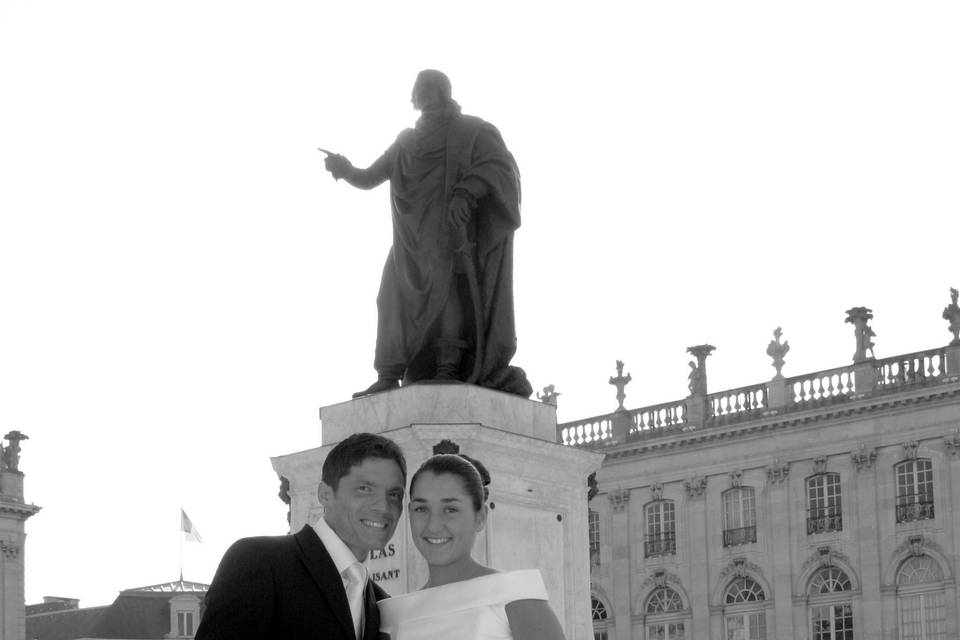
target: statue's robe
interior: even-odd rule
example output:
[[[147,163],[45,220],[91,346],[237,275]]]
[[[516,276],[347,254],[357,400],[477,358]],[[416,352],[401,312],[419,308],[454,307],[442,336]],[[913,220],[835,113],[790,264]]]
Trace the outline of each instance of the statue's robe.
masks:
[[[435,342],[438,336],[440,318],[453,287],[458,287],[463,313],[467,346],[460,364],[460,379],[529,397],[533,390],[521,369],[509,365],[517,347],[513,298],[513,233],[520,225],[520,181],[518,168],[496,127],[478,118],[461,114],[455,105],[433,121],[421,118],[414,129],[404,130],[380,158],[350,182],[368,189],[389,179],[394,242],[385,262],[378,298],[378,328],[374,367],[383,376],[402,378],[407,383],[433,378],[436,370]],[[472,267],[468,267],[458,250],[462,242],[448,220],[448,206],[455,192],[464,196],[475,205],[466,229]]]

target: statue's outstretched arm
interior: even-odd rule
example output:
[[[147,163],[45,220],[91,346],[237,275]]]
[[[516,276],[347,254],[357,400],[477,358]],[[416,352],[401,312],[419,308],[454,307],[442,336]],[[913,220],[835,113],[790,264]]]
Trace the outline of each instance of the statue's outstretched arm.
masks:
[[[389,150],[366,169],[357,168],[343,155],[331,153],[324,159],[325,167],[336,180],[343,179],[356,188],[371,189],[385,182],[389,177]]]

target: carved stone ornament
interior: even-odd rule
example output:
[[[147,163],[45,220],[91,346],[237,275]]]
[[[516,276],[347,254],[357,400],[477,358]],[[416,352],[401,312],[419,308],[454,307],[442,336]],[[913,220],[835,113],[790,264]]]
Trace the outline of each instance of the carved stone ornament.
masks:
[[[706,365],[706,358],[715,350],[714,346],[707,344],[692,346],[687,348],[687,352],[696,357],[696,363],[691,361],[689,364],[691,370],[688,376],[688,388],[691,396],[705,396],[708,392]]]
[[[736,578],[743,578],[747,577],[747,573],[745,565],[746,563],[746,558],[742,557],[738,557],[733,559],[733,566],[734,568],[733,573]]]
[[[555,386],[551,384],[543,387],[543,396],[538,390],[537,397],[542,403],[557,407],[557,397],[562,394],[555,391]]]
[[[29,439],[29,437],[17,430],[12,430],[3,437],[8,440],[9,444],[2,448],[2,456],[0,456],[0,470],[21,474],[19,467],[20,454],[21,450],[20,442]]]
[[[825,567],[833,566],[835,551],[829,546],[821,546],[817,550],[820,566]]]
[[[614,513],[622,513],[629,502],[630,496],[630,491],[619,488],[610,492],[609,497]]]
[[[924,555],[923,544],[924,540],[922,536],[918,535],[908,537],[908,542],[910,550],[910,554],[913,556],[920,556]]]
[[[944,437],[944,442],[947,453],[956,458],[960,452],[960,427],[951,433]]]
[[[908,460],[916,460],[917,457],[918,441],[908,441],[910,442],[903,443],[903,445],[905,456]]]
[[[652,500],[657,501],[662,500],[663,488],[662,483],[655,483],[650,486]]]
[[[757,565],[751,562],[744,557],[738,556],[733,559],[721,572],[720,577],[722,583],[734,578],[742,578],[750,576],[763,577],[762,569]]]
[[[742,486],[742,481],[743,471],[738,469],[737,469],[730,472],[729,475],[731,488],[738,488]]]
[[[951,302],[948,306],[944,308],[942,317],[949,322],[948,329],[953,335],[953,339],[949,344],[950,347],[960,346],[960,305],[958,305],[958,290],[955,288],[950,288]]]
[[[766,469],[768,480],[771,484],[781,484],[786,481],[789,474],[789,470],[790,466],[788,462],[781,463],[779,459],[775,459],[774,463],[768,466]]]
[[[609,384],[615,386],[617,390],[617,394],[618,406],[617,411],[626,411],[624,401],[626,397],[625,392],[626,385],[630,383],[632,379],[630,372],[623,376],[624,363],[620,360],[616,361],[617,376],[609,378]]]
[[[877,449],[874,447],[868,449],[864,443],[860,443],[859,448],[851,453],[851,459],[855,465],[857,471],[862,471],[870,469],[876,460],[877,456]]]
[[[781,371],[784,364],[784,358],[790,349],[788,341],[781,342],[782,331],[782,327],[777,327],[773,333],[774,339],[768,345],[765,353],[773,359],[772,366],[776,369],[776,374],[773,379],[776,380],[784,379]]]
[[[801,573],[806,572],[813,564],[820,567],[837,566],[838,561],[848,565],[850,564],[849,559],[846,555],[837,549],[825,545],[817,548],[812,555],[807,558],[803,564],[801,569]]]
[[[689,479],[684,480],[683,484],[688,497],[693,498],[699,497],[703,495],[707,486],[707,477],[700,475],[702,476],[695,476]]]
[[[20,553],[20,547],[12,544],[6,541],[0,541],[0,554],[1,552],[6,560],[17,560]]]
[[[813,459],[813,470],[814,474],[821,474],[826,473],[827,457],[823,456],[820,456]]]
[[[906,554],[911,556],[934,555],[944,555],[943,551],[935,541],[920,534],[910,536],[901,543],[893,553],[893,557],[900,557]]]
[[[653,587],[657,587],[661,588],[672,584],[680,586],[681,582],[678,576],[670,572],[663,570],[656,570],[642,582],[637,590],[637,593],[643,594]]]
[[[875,345],[872,339],[877,336],[868,323],[873,319],[872,309],[864,307],[854,307],[846,311],[847,315],[845,322],[854,325],[855,330],[856,350],[853,356],[853,361],[856,363],[862,362],[875,357],[873,349]],[[868,359],[867,351],[871,352]]]

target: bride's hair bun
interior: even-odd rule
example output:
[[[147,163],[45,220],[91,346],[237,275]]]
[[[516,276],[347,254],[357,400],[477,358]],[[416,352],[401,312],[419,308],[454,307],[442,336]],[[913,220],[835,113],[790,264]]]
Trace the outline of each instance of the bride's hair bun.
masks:
[[[462,481],[466,493],[470,496],[475,510],[480,510],[490,496],[487,487],[491,481],[491,477],[485,466],[477,460],[463,454],[439,454],[428,458],[412,476],[409,492],[414,493],[417,480],[422,473],[429,472],[438,475],[446,474],[455,475]]]

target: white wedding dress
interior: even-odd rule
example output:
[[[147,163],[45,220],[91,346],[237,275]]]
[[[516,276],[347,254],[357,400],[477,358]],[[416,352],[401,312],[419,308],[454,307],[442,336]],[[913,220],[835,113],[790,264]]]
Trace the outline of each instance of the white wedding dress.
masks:
[[[522,570],[492,574],[381,600],[379,604],[381,623],[381,638],[388,636],[390,640],[513,640],[504,606],[513,601],[526,599],[549,600],[539,570]]]

